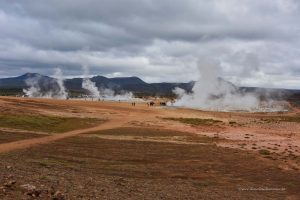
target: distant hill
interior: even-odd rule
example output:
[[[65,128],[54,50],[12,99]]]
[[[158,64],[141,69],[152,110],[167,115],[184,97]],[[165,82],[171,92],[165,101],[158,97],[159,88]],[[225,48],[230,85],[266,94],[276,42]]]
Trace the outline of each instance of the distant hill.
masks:
[[[56,79],[36,73],[26,73],[26,74],[16,77],[6,78],[0,79],[0,89],[21,89],[28,88],[28,83],[31,81],[33,81],[40,85],[43,88],[47,89],[56,86]]]
[[[174,88],[178,87],[183,89],[187,91],[187,92],[191,92],[195,82],[192,81],[187,83],[147,83],[141,79],[137,77],[125,77],[109,78],[102,76],[95,76],[90,79],[95,83],[98,88],[108,88],[113,90],[117,93],[123,91],[129,91],[133,92],[136,96],[157,96],[155,95],[164,96],[174,96],[173,92]],[[24,89],[29,87],[28,82],[33,82],[36,84],[38,84],[41,89],[46,91],[48,90],[57,88],[58,86],[55,78],[54,78],[36,73],[27,73],[17,77],[6,78],[0,79],[0,92],[4,90],[5,94],[12,95],[10,94],[20,93]],[[262,99],[266,98],[279,99],[290,99],[300,105],[300,90],[273,89],[265,88],[243,87],[238,87],[231,83],[220,78],[219,79],[220,82],[224,82],[228,85],[230,85],[236,90],[238,90],[242,93],[254,93],[258,95]],[[83,78],[73,78],[64,80],[64,84],[66,88],[69,92],[84,93],[85,91],[82,87]]]
[[[173,95],[172,91],[175,87],[179,87],[186,90],[186,91],[190,92],[195,82],[185,83],[147,83],[137,77],[125,77],[111,78],[107,78],[103,76],[95,76],[90,79],[95,83],[98,88],[108,88],[113,90],[117,92],[124,91],[130,91],[136,94],[145,95]],[[74,78],[65,80],[65,85],[67,89],[72,90],[79,91],[83,89],[81,87],[83,79],[81,78]]]
[[[147,83],[137,77],[125,77],[109,78],[102,76],[95,76],[89,79],[95,83],[98,88],[108,88],[113,90],[117,92],[124,91],[130,91],[138,95],[173,95],[172,91],[175,87],[179,87],[186,90],[190,92],[195,82],[183,83]],[[39,86],[45,90],[50,89],[57,86],[56,79],[51,77],[35,73],[27,73],[17,77],[6,78],[0,79],[0,89],[13,90],[11,89],[20,90],[30,87],[29,86],[28,82],[35,80]],[[67,90],[72,91],[80,92],[84,92],[82,86],[83,78],[73,78],[64,80],[64,84]]]

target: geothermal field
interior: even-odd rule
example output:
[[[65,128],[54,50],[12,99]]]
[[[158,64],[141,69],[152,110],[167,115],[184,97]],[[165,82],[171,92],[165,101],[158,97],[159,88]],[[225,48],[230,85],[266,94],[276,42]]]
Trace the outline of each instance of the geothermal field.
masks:
[[[0,0],[0,200],[210,200],[300,200],[300,0],[80,0]]]
[[[4,96],[0,96],[0,176],[0,199],[180,199],[300,199],[300,91],[256,88],[241,88],[219,77],[214,65],[208,64],[198,68],[205,75],[196,82],[184,83],[163,83],[149,84],[136,77],[108,78],[101,76],[90,77],[88,67],[83,67],[84,78],[64,79],[61,69],[55,69],[54,78],[38,74],[28,73],[18,77],[0,79]],[[23,85],[23,90],[9,90],[5,84],[12,84],[18,82]],[[151,95],[152,90],[157,94]]]
[[[146,101],[135,102],[135,107],[132,102],[112,101],[70,100],[41,98],[0,97],[0,168],[0,199],[300,199],[300,107],[290,105],[289,111],[271,112],[224,112],[208,111],[170,106],[160,106],[160,99],[153,100],[154,105],[150,106]]]

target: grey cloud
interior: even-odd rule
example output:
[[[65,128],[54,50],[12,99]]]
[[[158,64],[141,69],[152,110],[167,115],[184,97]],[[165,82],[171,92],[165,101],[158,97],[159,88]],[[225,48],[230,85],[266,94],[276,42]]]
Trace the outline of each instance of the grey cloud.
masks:
[[[298,22],[300,15],[299,1],[293,0],[247,0],[243,1],[233,0],[189,0],[185,1],[177,0],[128,0],[124,1],[108,0],[50,0],[28,0],[24,1],[10,0],[1,0],[0,5],[0,76],[18,75],[22,72],[29,71],[51,74],[54,67],[61,66],[65,74],[69,76],[76,76],[81,74],[81,65],[89,65],[93,74],[111,75],[116,74],[140,76],[150,81],[188,81],[197,78],[196,70],[197,60],[202,57],[209,57],[215,59],[221,66],[221,74],[233,80],[238,80],[242,84],[260,84],[264,86],[264,82],[260,80],[263,76],[271,80],[281,81],[278,77],[282,73],[282,84],[287,84],[287,87],[296,87],[300,82],[295,81],[300,76],[299,65],[299,41],[300,26]]]

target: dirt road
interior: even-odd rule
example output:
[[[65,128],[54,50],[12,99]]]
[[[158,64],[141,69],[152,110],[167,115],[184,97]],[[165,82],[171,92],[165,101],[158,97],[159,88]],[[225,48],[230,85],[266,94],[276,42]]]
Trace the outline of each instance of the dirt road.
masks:
[[[144,103],[138,103],[134,107],[129,103],[71,100],[37,99],[0,97],[0,147],[1,167],[0,186],[0,199],[24,199],[26,194],[21,187],[30,184],[37,187],[43,197],[52,197],[58,190],[68,199],[95,199],[95,197],[111,197],[115,199],[179,199],[299,199],[300,141],[300,116],[297,109],[289,113],[239,113],[213,112],[189,109],[162,107],[149,107]],[[96,119],[95,124],[93,121],[84,128],[76,123],[68,124],[73,129],[65,129],[60,132],[49,129],[58,124],[54,121],[41,121],[47,127],[39,131],[41,116],[63,118]],[[274,191],[246,192],[237,189],[246,188],[274,188]],[[212,124],[187,123],[199,120],[218,121]],[[19,123],[27,125],[21,128]]]
[[[39,138],[28,139],[19,141],[12,142],[8,143],[0,144],[0,153],[8,152],[10,151],[32,147],[32,146],[44,144],[71,137],[81,134],[86,133],[102,130],[110,129],[120,127],[128,122],[127,121],[127,120],[123,118],[115,118],[115,119],[107,121],[100,125],[95,127],[83,129],[80,129],[63,133]]]
[[[189,109],[182,109],[155,107],[150,108],[144,103],[139,103],[134,107],[127,102],[105,102],[91,101],[73,100],[37,99],[22,98],[0,97],[0,112],[13,113],[23,112],[26,116],[27,113],[36,113],[46,115],[68,117],[97,118],[106,119],[109,121],[96,127],[72,131],[54,135],[0,144],[0,153],[26,148],[40,144],[44,144],[85,133],[101,130],[117,128],[121,126],[142,127],[148,127],[158,129],[166,129],[197,134],[212,137],[217,137],[221,139],[216,145],[252,151],[257,151],[266,149],[272,153],[287,157],[299,156],[300,138],[300,124],[296,122],[279,121],[284,117],[295,117],[296,120],[299,115],[299,109],[295,108],[292,112],[286,113],[233,113],[204,111]],[[168,121],[163,118],[191,118],[212,119],[221,120],[223,124],[211,126],[192,126],[174,121]]]

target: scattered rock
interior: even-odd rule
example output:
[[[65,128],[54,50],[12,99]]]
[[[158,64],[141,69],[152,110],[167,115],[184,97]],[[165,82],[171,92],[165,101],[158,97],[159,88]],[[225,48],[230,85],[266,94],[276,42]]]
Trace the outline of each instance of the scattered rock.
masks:
[[[36,188],[36,186],[29,184],[24,184],[19,187],[24,191],[25,194],[31,196],[35,197],[39,197],[41,193],[41,191]]]
[[[5,193],[6,191],[5,187],[0,187],[0,192]]]
[[[55,200],[65,200],[65,197],[63,193],[59,191],[56,191],[53,196],[52,199]]]
[[[48,188],[48,192],[50,195],[54,195],[55,194],[55,190],[53,186],[51,186],[49,190]]]
[[[5,187],[10,188],[17,182],[13,180],[11,181],[10,181],[4,184]]]
[[[29,184],[22,184],[24,185],[20,185],[20,188],[26,191],[33,190],[37,189],[36,188],[36,186]]]
[[[8,166],[10,165],[6,166],[6,169],[12,169],[12,166]]]

